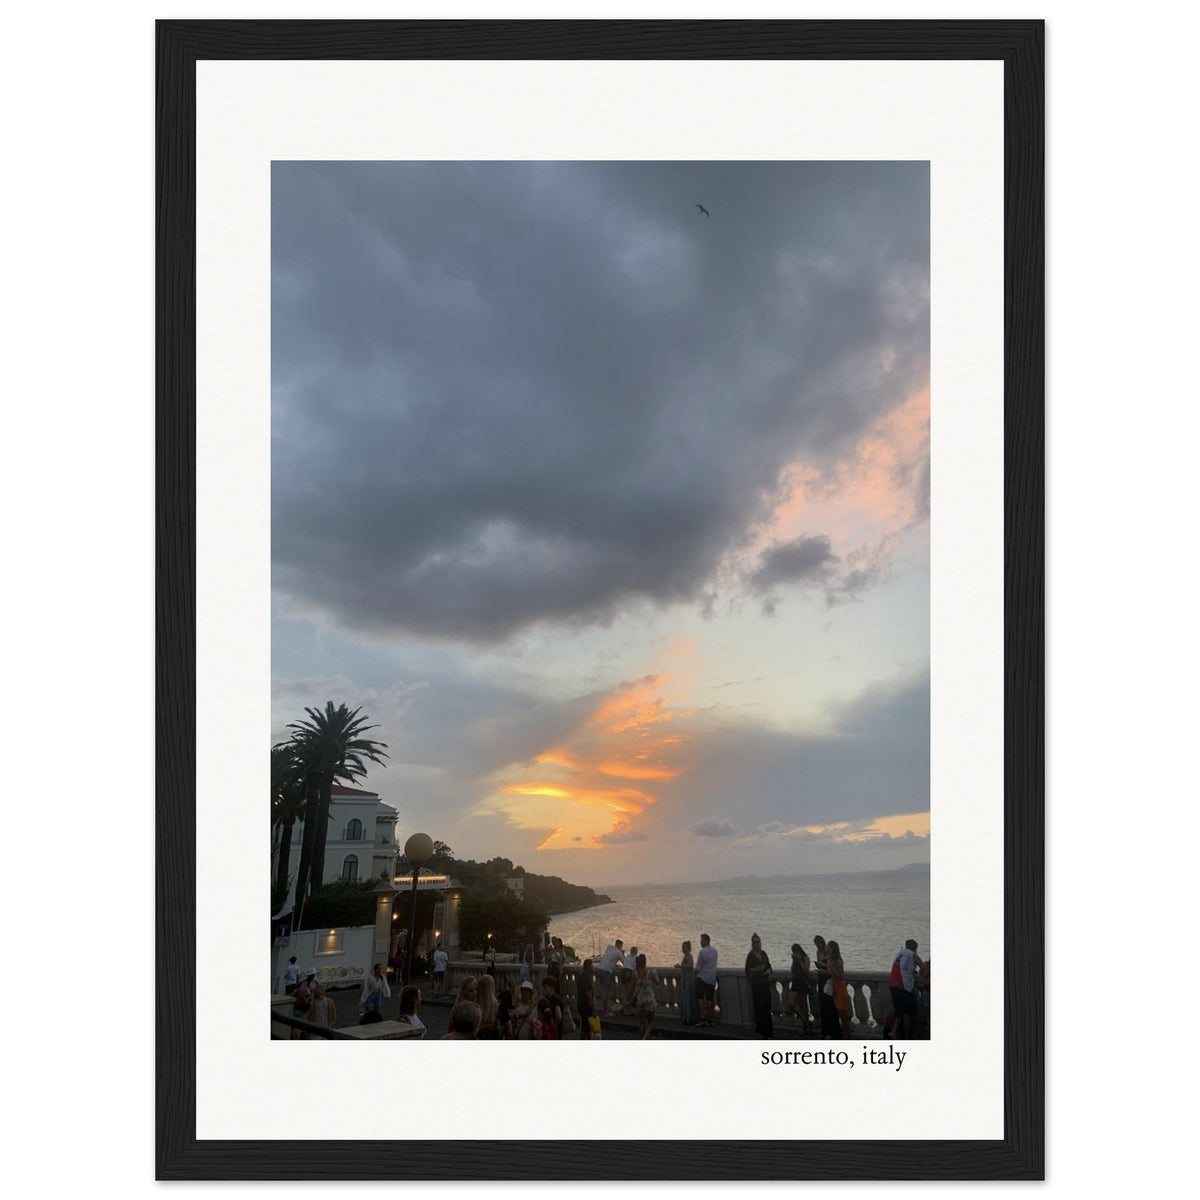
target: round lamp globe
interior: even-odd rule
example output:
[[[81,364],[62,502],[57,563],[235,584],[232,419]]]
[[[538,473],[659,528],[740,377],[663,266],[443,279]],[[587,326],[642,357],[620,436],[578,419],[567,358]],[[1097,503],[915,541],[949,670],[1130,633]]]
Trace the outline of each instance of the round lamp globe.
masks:
[[[423,865],[433,856],[433,842],[429,835],[418,832],[410,836],[406,841],[404,851],[408,860],[417,866]]]

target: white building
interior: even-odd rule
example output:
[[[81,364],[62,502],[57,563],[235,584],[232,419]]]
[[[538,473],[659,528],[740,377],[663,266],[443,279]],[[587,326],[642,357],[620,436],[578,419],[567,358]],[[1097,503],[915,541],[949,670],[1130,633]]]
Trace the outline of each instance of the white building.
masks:
[[[362,880],[384,876],[390,880],[395,877],[398,849],[396,842],[397,810],[381,801],[378,793],[336,785],[331,790],[330,818],[326,836],[323,884],[337,879]],[[299,863],[303,834],[303,822],[299,821],[293,826],[288,869],[293,875]],[[273,833],[272,854],[272,879],[276,873],[279,848],[280,829],[276,827]]]

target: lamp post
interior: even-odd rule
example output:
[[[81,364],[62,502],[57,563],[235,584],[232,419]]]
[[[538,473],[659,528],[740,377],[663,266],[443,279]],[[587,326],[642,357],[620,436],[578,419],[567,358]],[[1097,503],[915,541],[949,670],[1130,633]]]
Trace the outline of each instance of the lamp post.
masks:
[[[412,963],[415,952],[415,933],[417,890],[419,869],[433,856],[433,840],[426,833],[415,833],[406,840],[404,852],[412,868],[412,877],[409,936],[405,961],[404,984],[409,984],[411,977]]]

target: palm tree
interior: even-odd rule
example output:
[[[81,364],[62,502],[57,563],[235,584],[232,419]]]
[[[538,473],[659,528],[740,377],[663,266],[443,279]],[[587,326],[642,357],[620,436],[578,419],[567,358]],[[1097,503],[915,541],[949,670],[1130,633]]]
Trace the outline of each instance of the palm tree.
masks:
[[[323,880],[325,847],[333,783],[352,782],[366,774],[368,761],[384,765],[386,745],[361,736],[375,726],[366,724],[368,718],[360,715],[361,709],[349,710],[344,703],[336,707],[328,700],[324,709],[305,708],[308,720],[288,724],[292,734],[289,743],[299,764],[305,790],[302,845],[298,876],[298,894],[302,897],[304,888],[311,879],[313,892],[321,887]]]
[[[281,743],[271,748],[271,828],[280,828],[280,845],[275,888],[286,890],[289,873],[291,840],[295,821],[302,818],[306,795],[304,778],[292,743]]]

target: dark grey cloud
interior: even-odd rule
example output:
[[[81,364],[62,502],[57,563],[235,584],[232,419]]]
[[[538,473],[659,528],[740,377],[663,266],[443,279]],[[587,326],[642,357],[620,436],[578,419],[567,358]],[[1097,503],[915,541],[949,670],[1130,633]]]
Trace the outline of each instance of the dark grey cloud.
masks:
[[[756,592],[765,592],[787,583],[817,582],[827,578],[830,570],[840,559],[832,553],[830,538],[823,536],[802,537],[773,546],[761,556],[759,567],[749,576],[749,583]]]
[[[737,836],[741,831],[730,819],[726,818],[709,817],[691,826],[691,832],[699,836],[710,837],[730,837]]]
[[[907,848],[922,849],[927,852],[930,842],[930,836],[917,834],[910,831],[902,835],[878,834],[852,843],[855,847],[867,850],[890,851],[900,848]]]
[[[928,170],[922,163],[278,163],[273,169],[272,420],[273,587],[281,601],[362,633],[495,641],[541,620],[602,624],[628,603],[711,605],[713,573],[726,552],[743,544],[777,488],[780,469],[795,456],[833,456],[926,377],[928,368]]]
[[[863,593],[876,586],[887,577],[891,566],[890,551],[898,535],[891,535],[875,545],[860,547],[847,554],[840,573],[825,580],[825,591],[826,603],[831,606],[857,600]]]
[[[773,820],[757,827],[760,834],[771,834],[788,832],[790,827],[783,822],[777,820]]]

